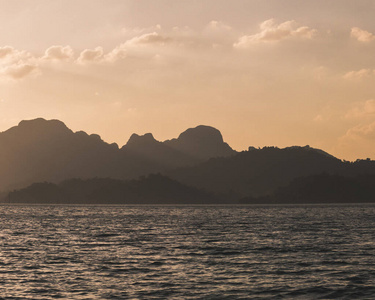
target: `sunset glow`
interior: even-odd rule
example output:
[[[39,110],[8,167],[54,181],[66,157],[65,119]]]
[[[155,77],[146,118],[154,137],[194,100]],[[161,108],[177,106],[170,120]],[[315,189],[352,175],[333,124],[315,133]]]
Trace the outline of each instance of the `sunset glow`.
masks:
[[[375,3],[371,1],[304,1],[303,7],[298,0],[236,1],[213,0],[205,1],[134,1],[102,0],[58,1],[52,0],[16,1],[0,0],[0,132],[16,125],[22,120],[40,117],[61,120],[70,128],[98,134],[106,141],[124,145],[132,133],[152,132],[157,140],[171,139],[187,128],[202,124],[213,126],[221,131],[226,142],[239,151],[249,147],[307,145],[324,150],[342,159],[375,158],[375,24],[373,16]]]

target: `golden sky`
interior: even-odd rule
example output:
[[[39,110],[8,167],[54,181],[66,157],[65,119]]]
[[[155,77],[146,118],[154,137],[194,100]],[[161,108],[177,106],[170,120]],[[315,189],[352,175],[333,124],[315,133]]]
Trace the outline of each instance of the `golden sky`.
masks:
[[[225,140],[236,150],[244,150],[248,147],[306,145],[322,149],[342,159],[375,158],[375,1],[317,0],[312,1],[286,0],[228,1],[224,0],[0,0],[0,131],[5,130],[22,120],[40,117],[63,120],[71,130],[98,134],[106,141],[124,145],[132,133],[152,132],[157,140],[165,140],[175,137],[184,130],[201,124],[214,126],[222,132]]]

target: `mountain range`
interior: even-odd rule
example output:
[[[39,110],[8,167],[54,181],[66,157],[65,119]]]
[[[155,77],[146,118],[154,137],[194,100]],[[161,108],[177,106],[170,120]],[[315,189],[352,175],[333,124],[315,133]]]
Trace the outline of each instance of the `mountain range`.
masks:
[[[211,157],[232,155],[237,153],[225,143],[219,131],[209,126],[200,126],[183,132],[178,138],[162,142],[156,141],[150,133],[141,136],[133,134],[125,145],[119,149],[118,144],[109,144],[105,142],[96,134],[89,135],[83,131],[73,132],[63,122],[56,120],[45,120],[40,118],[35,120],[21,121],[18,125],[0,133],[0,190],[22,187],[35,182],[42,181],[58,182],[71,178],[109,177],[119,179],[129,179],[157,172],[163,172],[177,167],[190,166],[202,162]]]
[[[162,142],[156,140],[150,132],[144,135],[133,134],[125,145],[120,148],[117,144],[108,144],[95,134],[89,135],[83,131],[73,132],[60,120],[47,120],[39,118],[34,120],[22,121],[16,126],[0,133],[0,190],[6,193],[14,189],[23,190],[23,195],[27,194],[27,187],[36,183],[48,182],[53,185],[42,185],[35,189],[35,184],[32,190],[52,189],[60,195],[66,195],[66,191],[62,192],[61,182],[75,178],[83,181],[102,178],[121,181],[115,184],[118,190],[115,198],[126,194],[128,198],[135,196],[129,192],[124,193],[125,186],[136,186],[139,194],[143,194],[144,179],[138,179],[137,183],[128,181],[159,172],[161,177],[152,177],[147,181],[163,182],[168,192],[180,189],[180,199],[185,194],[191,195],[190,200],[184,197],[183,204],[206,195],[207,199],[214,199],[219,202],[238,201],[242,199],[267,199],[282,188],[292,184],[296,179],[323,174],[353,179],[359,176],[375,174],[375,162],[371,160],[358,160],[354,162],[343,161],[321,150],[307,146],[303,147],[294,146],[281,149],[274,147],[255,148],[251,147],[246,151],[238,152],[234,150],[224,141],[220,131],[212,127],[202,125],[186,130],[176,138]],[[174,192],[170,195],[165,194],[164,199],[178,195]],[[141,202],[151,197],[139,196]],[[163,181],[159,178],[168,178]]]

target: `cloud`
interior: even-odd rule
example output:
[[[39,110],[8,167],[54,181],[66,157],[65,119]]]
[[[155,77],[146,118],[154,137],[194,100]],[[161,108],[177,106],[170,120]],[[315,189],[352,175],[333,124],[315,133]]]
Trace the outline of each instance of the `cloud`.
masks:
[[[357,27],[353,27],[351,30],[351,37],[359,41],[360,42],[365,42],[363,43],[369,42],[375,39],[375,35],[372,34],[372,33],[365,30],[361,29]]]
[[[199,37],[194,31],[191,36],[195,37],[197,43],[204,47],[205,46],[215,49],[221,49],[224,47],[232,47],[233,43],[238,37],[238,33],[230,26],[220,21],[212,20],[206,26],[203,30]]]
[[[232,27],[223,23],[219,21],[213,20],[206,26],[206,30],[215,31],[228,31],[232,30]]]
[[[103,48],[101,47],[97,47],[94,49],[86,49],[81,52],[80,55],[77,60],[78,63],[83,63],[81,64],[96,62],[101,62],[99,61],[103,60]]]
[[[359,103],[354,106],[345,114],[345,118],[350,119],[362,119],[370,117],[372,118],[375,117],[375,100],[371,99],[364,102]]]
[[[368,69],[360,69],[362,70],[354,71],[350,71],[346,73],[343,77],[344,79],[349,80],[360,80],[368,77],[374,75],[374,70]]]
[[[0,47],[0,59],[4,58],[9,55],[13,54],[15,51],[15,49],[9,46],[4,46],[6,47]]]
[[[114,49],[104,56],[104,60],[108,62],[114,62],[123,59],[127,57],[127,53],[126,46],[125,44],[122,44],[118,46],[114,48]]]
[[[0,72],[2,75],[11,78],[15,80],[21,79],[36,72],[37,70],[37,66],[32,64],[26,63],[19,63],[17,64],[8,66],[3,68]]]
[[[167,43],[172,42],[172,38],[163,36],[156,32],[152,32],[135,37],[130,39],[114,48],[105,55],[102,47],[97,47],[94,49],[86,49],[81,52],[79,58],[78,56],[77,62],[81,64],[97,62],[108,63],[112,63],[125,58],[128,56],[128,50],[133,47],[147,45],[164,45]]]
[[[345,134],[339,138],[336,146],[336,150],[342,153],[346,157],[350,156],[354,159],[372,157],[375,155],[374,148],[375,150],[375,121],[370,123],[357,125],[347,130]]]
[[[358,125],[348,130],[343,138],[346,139],[353,139],[355,140],[360,138],[361,139],[369,139],[367,140],[375,141],[375,122],[372,123],[363,125],[363,124]]]
[[[139,46],[148,45],[164,45],[168,43],[172,42],[172,38],[161,35],[156,32],[152,32],[135,37],[130,39],[114,48],[109,52],[105,54],[102,47],[97,47],[94,49],[86,49],[81,52],[76,62],[80,64],[95,63],[112,63],[125,58],[128,56],[128,50],[135,47]]]
[[[50,46],[45,52],[45,56],[44,54],[43,59],[60,60],[68,60],[72,58],[74,54],[73,49],[69,46]]]
[[[245,35],[239,38],[238,42],[233,45],[236,48],[247,48],[254,44],[265,42],[277,42],[289,38],[293,38],[312,39],[316,35],[317,31],[306,26],[297,27],[297,23],[293,20],[284,22],[280,24],[276,24],[274,19],[269,19],[260,24],[260,32],[253,35]]]
[[[128,44],[124,43],[116,47],[112,50],[106,54],[105,55],[102,47],[97,47],[94,49],[86,49],[81,52],[76,62],[80,64],[97,63],[112,63],[125,58],[127,57],[127,45]]]
[[[35,57],[28,52],[23,50],[17,50],[10,46],[3,46],[5,47],[0,47],[0,59],[2,59],[2,63],[10,64],[14,64],[21,61],[26,61],[35,60]]]
[[[163,45],[172,41],[171,37],[166,37],[156,32],[151,32],[153,33],[148,33],[131,39],[126,42],[127,45],[143,45],[150,44]]]
[[[0,74],[2,78],[6,78],[16,80],[21,79],[27,76],[32,74],[36,74],[38,69],[37,63],[37,59],[28,52],[24,51],[17,50],[10,46],[0,47],[0,55],[1,63]]]
[[[121,34],[125,36],[138,36],[147,32],[151,32],[158,31],[162,30],[162,26],[159,24],[145,28],[133,27],[132,28],[128,27],[123,27],[121,30]]]

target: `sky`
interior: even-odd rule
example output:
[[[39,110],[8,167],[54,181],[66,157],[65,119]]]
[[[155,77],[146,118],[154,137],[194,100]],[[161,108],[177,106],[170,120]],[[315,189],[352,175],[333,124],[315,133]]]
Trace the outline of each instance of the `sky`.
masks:
[[[106,142],[124,145],[132,133],[142,134],[150,132],[160,141],[177,137],[183,130],[203,124],[213,126],[222,132],[225,141],[239,152],[249,147],[307,145],[325,150],[341,159],[352,160],[368,158],[375,159],[375,1],[319,0],[232,0],[16,0],[0,0],[0,131],[4,131],[25,119],[43,118],[60,120],[73,130],[99,134]]]

